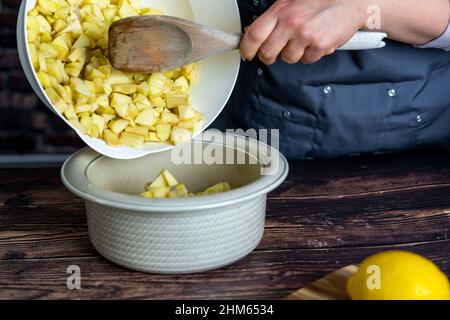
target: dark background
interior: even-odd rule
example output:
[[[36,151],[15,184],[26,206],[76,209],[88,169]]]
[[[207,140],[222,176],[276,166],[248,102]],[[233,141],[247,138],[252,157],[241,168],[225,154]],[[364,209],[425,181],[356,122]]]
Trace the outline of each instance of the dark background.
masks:
[[[37,97],[26,79],[18,57],[16,41],[16,28],[17,16],[21,0],[0,0],[0,163],[16,161],[19,157],[20,161],[32,161],[38,156],[51,162],[51,159],[59,159],[83,146],[82,142],[70,128],[47,108]],[[14,155],[21,155],[20,157]]]

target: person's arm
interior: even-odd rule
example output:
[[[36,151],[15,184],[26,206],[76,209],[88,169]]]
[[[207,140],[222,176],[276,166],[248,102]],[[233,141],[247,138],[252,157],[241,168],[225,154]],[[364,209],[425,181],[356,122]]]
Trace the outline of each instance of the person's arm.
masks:
[[[275,4],[252,24],[247,30],[240,47],[241,55],[248,60],[252,60],[257,54],[263,63],[272,64],[280,57],[287,63],[315,63],[324,56],[332,53],[339,47],[344,44],[359,30],[367,28],[366,23],[369,17],[368,8],[374,5],[380,7],[381,19],[381,27],[379,31],[386,32],[391,39],[415,45],[427,43],[443,34],[449,24],[450,10],[450,0],[283,0],[277,0]]]

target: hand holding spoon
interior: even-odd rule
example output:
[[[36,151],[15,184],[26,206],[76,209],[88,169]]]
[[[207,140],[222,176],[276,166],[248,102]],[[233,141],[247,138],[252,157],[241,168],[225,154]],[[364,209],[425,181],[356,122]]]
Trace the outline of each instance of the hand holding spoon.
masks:
[[[238,49],[243,34],[227,32],[194,23],[190,21],[170,16],[152,15],[154,16],[142,16],[130,17],[117,21],[110,26],[109,33],[109,58],[114,68],[124,71],[133,72],[155,72],[172,70],[219,53]],[[360,50],[382,48],[386,44],[382,41],[387,35],[383,33],[373,32],[358,32],[350,41],[339,49],[344,50]]]

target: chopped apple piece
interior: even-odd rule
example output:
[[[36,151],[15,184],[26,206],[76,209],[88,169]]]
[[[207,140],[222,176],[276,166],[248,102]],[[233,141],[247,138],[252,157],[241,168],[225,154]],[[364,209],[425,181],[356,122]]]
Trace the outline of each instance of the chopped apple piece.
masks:
[[[159,142],[161,141],[158,136],[156,132],[149,132],[147,140],[151,142]]]
[[[178,113],[181,120],[187,120],[191,119],[195,117],[196,113],[195,109],[192,106],[188,105],[181,105],[179,106],[178,107]]]
[[[147,198],[153,198],[153,195],[151,191],[147,191],[143,193],[142,192],[141,196]]]
[[[136,84],[132,84],[130,83],[128,84],[113,84],[112,87],[112,91],[128,95],[131,94],[136,93],[137,91],[138,86]]]
[[[76,117],[75,118],[69,119],[68,122],[83,134],[87,134],[87,132],[85,128]]]
[[[157,125],[156,126],[156,132],[158,137],[160,141],[164,142],[168,140],[170,136],[171,132],[171,125],[169,124],[159,124]]]
[[[150,190],[150,188],[163,187],[167,187],[167,184],[165,179],[163,175],[161,174],[156,178],[148,185],[147,189]]]
[[[175,86],[180,89],[177,89],[182,92],[187,92],[189,88],[189,83],[185,76],[180,76],[179,78],[175,80]]]
[[[122,119],[116,119],[118,120],[111,121],[110,126],[111,129],[114,133],[119,134],[128,126],[129,122],[128,120]]]
[[[160,96],[164,91],[164,89],[166,85],[167,79],[164,74],[160,73],[154,73],[149,77],[148,81],[149,91],[150,96],[157,97],[155,96]]]
[[[136,124],[143,125],[141,126],[151,127],[154,125],[155,121],[155,117],[153,112],[151,109],[147,108],[140,112],[135,119]]]
[[[108,145],[113,146],[119,146],[120,144],[119,138],[117,134],[111,130],[109,129],[105,129],[103,132],[103,138]]]
[[[179,184],[178,182],[170,172],[166,169],[167,170],[163,170],[161,174],[163,175],[168,186],[171,187],[175,186]]]
[[[121,106],[128,106],[128,104],[132,102],[132,101],[131,97],[128,96],[123,94],[117,93],[113,93],[112,96],[111,101],[111,105],[113,108],[117,108]]]
[[[41,43],[39,46],[39,53],[43,55],[46,58],[54,58],[58,55],[58,51],[50,44],[46,43]]]
[[[161,121],[162,123],[177,124],[180,120],[178,116],[176,114],[168,112],[166,112],[161,115]]]
[[[140,148],[142,147],[144,142],[144,138],[141,136],[125,132],[122,132],[120,135],[119,140],[122,145],[125,145],[136,148]]]
[[[169,108],[173,108],[177,107],[181,105],[185,105],[189,103],[189,100],[188,95],[183,95],[179,94],[177,95],[166,95],[166,99],[167,107]]]
[[[176,145],[178,145],[188,141],[192,139],[192,132],[184,128],[177,127],[172,130],[171,137],[172,142]]]
[[[149,129],[145,127],[127,127],[124,131],[130,133],[144,137],[144,139],[148,137]]]
[[[76,78],[79,76],[83,68],[83,65],[85,65],[81,62],[74,62],[72,63],[66,64],[64,68],[66,73],[70,76]]]
[[[89,97],[93,94],[92,93],[88,86],[86,82],[78,78],[71,78],[71,85],[72,85],[74,90],[79,93],[87,97]]]
[[[137,16],[138,14],[130,5],[128,1],[126,0],[122,0],[122,1],[118,12],[121,19],[132,16]]]
[[[151,191],[154,198],[166,198],[170,191],[170,187],[150,187],[150,191]]]
[[[123,72],[116,69],[112,69],[109,77],[107,80],[109,84],[113,85],[114,84],[121,84],[130,83],[130,80]]]

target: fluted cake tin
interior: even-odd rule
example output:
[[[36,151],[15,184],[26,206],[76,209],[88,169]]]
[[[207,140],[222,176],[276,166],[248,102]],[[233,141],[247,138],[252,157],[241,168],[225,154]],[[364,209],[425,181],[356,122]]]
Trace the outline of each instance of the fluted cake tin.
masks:
[[[110,159],[88,148],[78,151],[66,161],[61,170],[62,181],[69,190],[86,201],[86,206],[89,234],[92,244],[99,253],[111,261],[127,268],[153,273],[176,274],[200,272],[217,268],[230,264],[244,257],[256,248],[263,235],[265,222],[267,194],[283,182],[288,172],[288,163],[281,153],[271,147],[270,156],[260,154],[262,143],[247,139],[245,150],[234,143],[245,138],[235,136],[236,141],[192,141],[181,147],[206,149],[219,146],[223,147],[224,153],[247,157],[246,163],[179,163],[173,160],[175,149],[131,160]],[[172,199],[149,199],[138,196],[144,191],[145,183],[154,179],[162,169],[167,169],[191,191],[196,192],[221,181],[229,182],[233,190],[218,194]],[[271,165],[272,171],[266,171]]]

